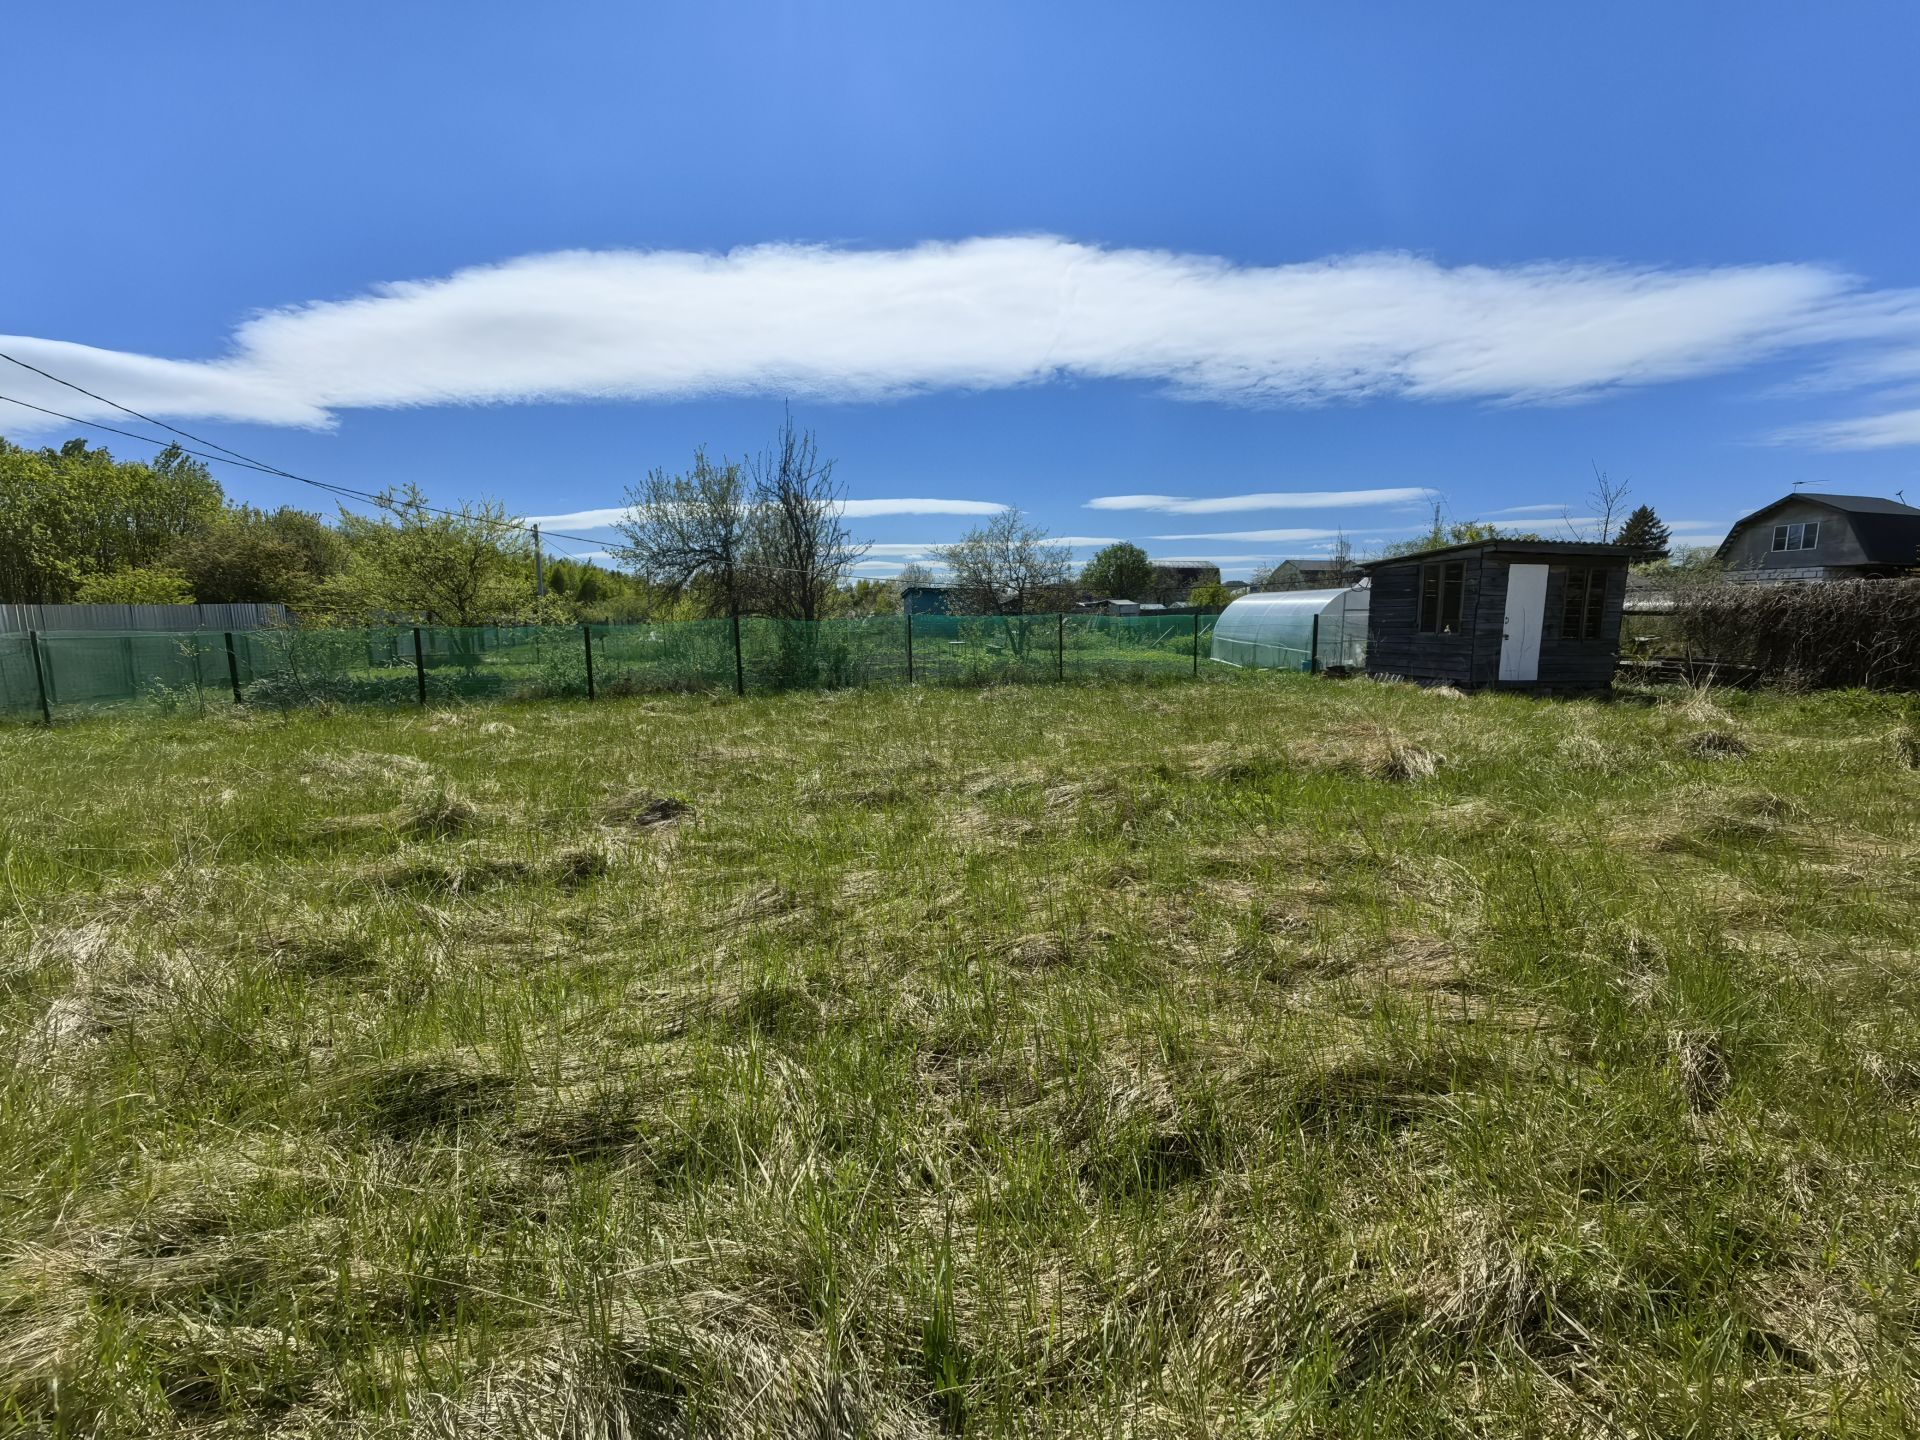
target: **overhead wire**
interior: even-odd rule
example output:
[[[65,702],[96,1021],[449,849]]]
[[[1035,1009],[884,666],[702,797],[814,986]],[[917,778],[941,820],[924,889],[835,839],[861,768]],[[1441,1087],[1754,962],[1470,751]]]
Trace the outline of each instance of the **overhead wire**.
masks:
[[[308,477],[244,454],[148,415],[1,351],[0,358],[106,405],[220,453],[212,454],[185,446],[176,447],[187,453],[212,462],[232,465],[302,483],[336,495],[359,500],[385,510],[397,509],[395,502],[379,494]],[[574,540],[589,545],[604,545],[607,541],[540,528],[523,521],[465,514],[421,502],[410,507],[445,516],[526,532],[539,528],[540,535]],[[177,444],[96,421],[84,419],[2,393],[0,399],[63,420],[155,445]]]
[[[2,393],[0,399],[65,421],[155,445],[169,445],[212,463],[227,464],[294,481],[389,511],[407,508],[533,534],[542,539],[564,539],[603,548],[608,540],[552,530],[524,521],[486,517],[416,502],[402,506],[383,495],[308,477],[265,462],[148,415],[2,351],[0,358],[103,404],[220,453],[214,454],[61,412]],[[805,573],[796,567],[757,565],[750,568],[787,573]]]

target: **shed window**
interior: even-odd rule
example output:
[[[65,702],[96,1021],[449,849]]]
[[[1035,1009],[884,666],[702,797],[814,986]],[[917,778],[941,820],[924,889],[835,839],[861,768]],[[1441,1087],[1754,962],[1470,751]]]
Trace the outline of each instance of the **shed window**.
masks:
[[[1568,570],[1561,635],[1566,639],[1595,639],[1601,637],[1606,594],[1608,572],[1603,568],[1576,567]]]
[[[1807,522],[1773,526],[1772,551],[1794,551],[1815,549],[1818,545],[1820,522]]]
[[[1424,633],[1457,634],[1460,628],[1464,574],[1464,561],[1424,563],[1421,573],[1420,628]]]

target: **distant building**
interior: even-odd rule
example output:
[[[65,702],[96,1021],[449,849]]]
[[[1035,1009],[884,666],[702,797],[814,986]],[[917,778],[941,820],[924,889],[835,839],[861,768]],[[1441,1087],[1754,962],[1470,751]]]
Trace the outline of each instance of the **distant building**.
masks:
[[[1328,557],[1284,559],[1269,574],[1262,588],[1267,591],[1338,589],[1352,584],[1359,576],[1359,567],[1351,561],[1341,562]]]
[[[1800,492],[1776,501],[1738,520],[1716,553],[1731,579],[1755,582],[1817,581],[1888,576],[1920,569],[1920,509],[1885,498]]]
[[[902,611],[908,615],[924,614],[943,615],[951,613],[949,603],[950,587],[938,586],[907,586],[901,592]]]

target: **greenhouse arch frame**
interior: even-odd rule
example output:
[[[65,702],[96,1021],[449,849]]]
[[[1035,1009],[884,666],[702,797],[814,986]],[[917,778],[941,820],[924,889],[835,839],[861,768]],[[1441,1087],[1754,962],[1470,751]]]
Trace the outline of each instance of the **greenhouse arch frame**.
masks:
[[[1212,634],[1211,659],[1241,668],[1270,668],[1314,671],[1330,668],[1362,669],[1365,665],[1370,597],[1365,583],[1351,588],[1253,593],[1233,600],[1219,615]]]

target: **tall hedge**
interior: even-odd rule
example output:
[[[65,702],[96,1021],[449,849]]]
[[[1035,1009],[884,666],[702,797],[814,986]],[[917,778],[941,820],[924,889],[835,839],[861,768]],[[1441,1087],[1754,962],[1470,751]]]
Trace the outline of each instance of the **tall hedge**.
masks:
[[[1675,619],[1690,652],[1697,657],[1756,667],[1764,679],[1789,688],[1806,689],[1857,686],[1886,689],[1920,689],[1920,577],[1807,584],[1734,583],[1701,588],[1679,598]]]

